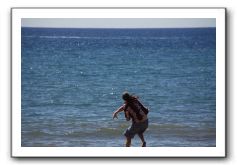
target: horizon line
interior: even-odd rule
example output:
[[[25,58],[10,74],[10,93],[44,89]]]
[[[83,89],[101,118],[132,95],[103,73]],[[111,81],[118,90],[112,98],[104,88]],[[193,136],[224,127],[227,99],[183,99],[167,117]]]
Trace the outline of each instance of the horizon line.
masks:
[[[194,27],[146,27],[148,28],[144,27],[41,27],[25,26],[21,26],[21,28],[45,28],[46,30],[46,28],[50,29],[48,28],[55,29],[177,29],[192,28],[216,28],[215,26],[211,26],[209,27],[205,26],[201,27],[202,26],[198,27],[200,26]]]

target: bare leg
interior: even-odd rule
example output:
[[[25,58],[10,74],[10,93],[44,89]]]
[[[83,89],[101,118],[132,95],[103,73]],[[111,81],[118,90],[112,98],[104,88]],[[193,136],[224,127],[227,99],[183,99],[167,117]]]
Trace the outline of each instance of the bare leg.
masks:
[[[146,143],[143,135],[142,133],[140,134],[138,134],[138,135],[142,142],[142,147],[146,147]]]
[[[126,141],[126,147],[130,147],[131,145],[131,138],[127,137],[125,138],[127,138]]]

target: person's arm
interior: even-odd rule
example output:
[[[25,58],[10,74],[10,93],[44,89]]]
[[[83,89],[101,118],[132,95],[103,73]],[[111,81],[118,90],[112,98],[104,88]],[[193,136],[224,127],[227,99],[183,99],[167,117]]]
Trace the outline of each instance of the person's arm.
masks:
[[[113,119],[116,118],[118,118],[117,115],[119,113],[123,111],[124,111],[124,105],[122,106],[116,110],[113,114]]]
[[[131,119],[130,114],[128,111],[125,111],[125,117],[128,122],[130,119]]]

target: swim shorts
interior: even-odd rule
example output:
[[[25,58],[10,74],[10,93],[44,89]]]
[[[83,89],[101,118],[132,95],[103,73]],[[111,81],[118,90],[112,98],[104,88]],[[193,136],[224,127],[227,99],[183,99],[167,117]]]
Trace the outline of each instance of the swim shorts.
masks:
[[[148,119],[143,122],[139,123],[132,123],[132,124],[124,133],[124,134],[126,137],[135,138],[133,137],[137,134],[141,134],[145,132],[145,131],[148,127]]]

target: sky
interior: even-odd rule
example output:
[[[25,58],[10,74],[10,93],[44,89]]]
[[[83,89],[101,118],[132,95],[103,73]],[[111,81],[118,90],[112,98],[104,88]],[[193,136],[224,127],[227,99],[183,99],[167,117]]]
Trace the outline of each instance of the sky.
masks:
[[[22,18],[21,23],[22,27],[40,27],[63,28],[183,28],[204,27],[216,27],[216,19],[214,18]]]

